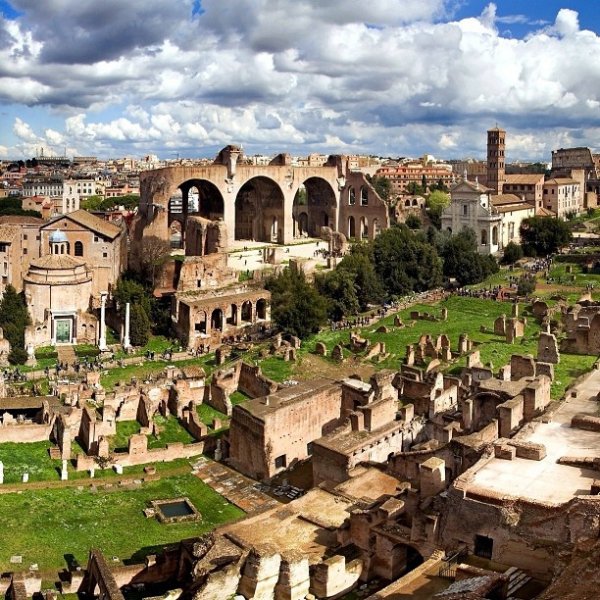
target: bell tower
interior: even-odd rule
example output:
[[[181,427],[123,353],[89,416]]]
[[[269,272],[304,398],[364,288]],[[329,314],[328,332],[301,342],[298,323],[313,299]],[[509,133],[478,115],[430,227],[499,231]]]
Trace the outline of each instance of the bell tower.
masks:
[[[505,130],[496,127],[487,131],[487,186],[494,190],[494,194],[501,194],[503,189],[503,185],[505,178]]]

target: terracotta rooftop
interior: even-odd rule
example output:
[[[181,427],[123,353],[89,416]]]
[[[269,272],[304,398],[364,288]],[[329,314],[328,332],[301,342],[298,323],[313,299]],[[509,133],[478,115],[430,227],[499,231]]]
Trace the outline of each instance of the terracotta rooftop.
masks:
[[[546,184],[557,185],[571,185],[579,183],[577,180],[570,178],[553,178],[551,179],[550,179],[545,182]]]
[[[19,233],[19,229],[12,225],[4,224],[0,224],[0,242],[7,242],[11,243],[18,237]]]
[[[534,185],[544,180],[544,174],[509,174],[505,176],[505,183],[512,184],[525,184]]]
[[[121,228],[82,209],[61,216],[49,222],[48,225],[51,225],[60,219],[68,219],[107,238],[112,240],[120,234]]]
[[[42,269],[71,269],[76,267],[86,265],[84,260],[65,254],[49,254],[39,258],[33,259],[30,264],[34,267]]]
[[[30,225],[41,225],[45,223],[44,219],[37,217],[32,216],[16,215],[5,215],[0,217],[0,224],[23,225],[27,224]]]

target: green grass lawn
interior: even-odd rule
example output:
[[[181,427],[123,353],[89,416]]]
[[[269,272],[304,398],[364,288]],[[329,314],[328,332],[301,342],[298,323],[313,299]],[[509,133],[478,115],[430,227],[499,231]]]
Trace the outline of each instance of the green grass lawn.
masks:
[[[22,482],[23,473],[29,473],[29,481],[43,481],[60,479],[60,468],[62,464],[60,460],[51,460],[47,450],[53,445],[48,441],[28,443],[15,443],[9,442],[0,444],[0,459],[4,465],[4,480],[5,484]]]
[[[103,371],[101,378],[101,383],[107,391],[112,391],[118,382],[128,384],[133,376],[140,380],[144,380],[151,376],[155,377],[162,372],[169,363],[163,360],[156,360],[154,361],[146,361],[142,365],[136,364],[116,368]],[[215,366],[214,358],[214,354],[210,354],[199,358],[191,358],[171,363],[178,367],[182,367],[190,365],[196,365],[200,366],[206,371],[207,375],[211,373]]]
[[[180,442],[187,444],[194,442],[194,439],[188,431],[181,425],[176,417],[172,415],[165,417],[156,414],[153,420],[162,430],[157,438],[153,435],[148,436],[148,448],[162,448],[171,443]]]
[[[128,447],[128,442],[131,435],[139,433],[141,426],[137,421],[117,421],[116,426],[116,436],[111,436],[110,443],[110,450],[126,451]]]
[[[250,396],[249,396],[242,392],[238,390],[237,390],[230,395],[230,399],[233,405],[241,404],[242,403],[250,399]]]
[[[114,556],[124,559],[134,556],[137,562],[156,547],[210,531],[216,526],[243,516],[242,512],[193,475],[184,475],[143,484],[135,489],[121,489],[116,486],[109,491],[71,488],[38,490],[17,494],[13,493],[0,495],[0,517],[5,533],[0,550],[0,567],[4,571],[15,569],[9,562],[12,555],[22,555],[24,570],[31,564],[37,563],[40,569],[58,569],[65,566],[65,554],[73,554],[80,565],[85,566],[90,547],[100,547],[109,561]],[[144,516],[143,511],[151,500],[173,498],[187,495],[203,517],[201,522],[164,524]]]
[[[212,425],[213,419],[217,418],[222,420],[223,422],[228,420],[227,415],[215,409],[207,404],[201,404],[196,407],[197,413],[201,421],[205,424],[210,427]]]

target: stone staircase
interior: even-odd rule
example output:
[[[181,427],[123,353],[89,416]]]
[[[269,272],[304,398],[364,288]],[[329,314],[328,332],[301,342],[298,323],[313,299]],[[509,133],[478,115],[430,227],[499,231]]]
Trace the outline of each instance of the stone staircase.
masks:
[[[513,595],[517,592],[531,580],[531,577],[521,570],[516,567],[511,567],[505,571],[505,575],[509,575],[509,580],[507,594],[507,600],[520,600]]]
[[[76,353],[75,355],[74,347],[70,345],[60,345],[56,347],[58,357],[58,361],[62,363],[66,363],[69,365],[73,365],[77,360]]]

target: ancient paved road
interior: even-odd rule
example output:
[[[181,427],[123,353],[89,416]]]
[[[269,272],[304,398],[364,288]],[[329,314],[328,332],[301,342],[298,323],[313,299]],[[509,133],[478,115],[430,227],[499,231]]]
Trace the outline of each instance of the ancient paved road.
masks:
[[[200,479],[222,495],[229,501],[248,513],[260,512],[274,507],[280,504],[277,500],[260,491],[256,486],[256,482],[244,476],[230,468],[222,464],[206,458],[201,458],[194,465],[193,471]]]

